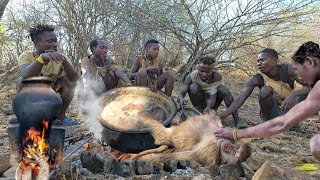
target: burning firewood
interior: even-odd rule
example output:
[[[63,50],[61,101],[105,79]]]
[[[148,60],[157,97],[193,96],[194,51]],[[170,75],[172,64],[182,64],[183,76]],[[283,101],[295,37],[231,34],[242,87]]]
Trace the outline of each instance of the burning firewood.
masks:
[[[19,163],[15,176],[16,180],[27,180],[32,179],[33,175],[32,171],[38,168],[39,169],[38,174],[36,179],[39,180],[45,180],[49,179],[49,165],[47,162],[48,158],[45,155],[41,154],[40,150],[39,149],[28,146],[29,147],[23,151],[26,151],[24,152],[29,154],[31,158],[25,158]]]

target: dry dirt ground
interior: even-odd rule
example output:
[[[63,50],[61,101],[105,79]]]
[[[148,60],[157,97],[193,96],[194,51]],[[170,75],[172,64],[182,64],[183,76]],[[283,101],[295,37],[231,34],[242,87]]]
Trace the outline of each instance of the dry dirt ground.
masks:
[[[309,142],[310,138],[318,132],[320,127],[320,120],[318,116],[315,116],[304,121],[301,124],[306,133],[304,134],[293,132],[286,132],[269,138],[261,139],[254,139],[252,144],[253,148],[253,153],[251,158],[247,162],[252,169],[256,169],[267,160],[269,160],[285,170],[287,178],[283,179],[320,179],[319,172],[303,172],[295,169],[295,165],[303,155],[310,155]],[[8,120],[14,117],[11,105],[15,94],[15,82],[11,82],[13,83],[6,86],[0,90],[0,153],[5,153],[9,152],[9,144],[7,132]],[[244,105],[240,108],[239,113],[240,117],[250,126],[256,125],[261,122],[259,115],[259,105],[257,99],[259,92],[257,88],[247,100]],[[236,96],[240,93],[245,84],[246,77],[239,78],[239,76],[235,75],[229,75],[224,76],[226,84],[231,90],[232,94]],[[78,114],[77,107],[77,102],[73,102],[68,113],[73,118],[84,122],[83,118]],[[177,83],[173,95],[176,97],[180,89],[181,83]],[[225,125],[233,125],[232,116],[226,119]],[[80,127],[68,129],[69,133],[78,132]],[[218,111],[222,111],[226,108],[223,104]],[[85,129],[85,124],[80,129]]]

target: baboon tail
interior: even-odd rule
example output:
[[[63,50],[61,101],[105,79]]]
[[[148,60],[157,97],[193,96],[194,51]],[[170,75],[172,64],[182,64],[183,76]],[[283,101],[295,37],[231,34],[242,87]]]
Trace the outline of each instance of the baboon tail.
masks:
[[[141,123],[145,126],[150,129],[152,135],[155,140],[155,144],[160,145],[171,145],[171,132],[169,129],[171,128],[167,128],[162,124],[158,121],[147,115],[141,115],[140,118]]]
[[[132,159],[134,159],[134,160],[139,158],[145,155],[153,153],[161,153],[169,149],[170,148],[166,145],[163,145],[159,147],[154,149],[150,149],[145,151],[143,151],[133,157]]]

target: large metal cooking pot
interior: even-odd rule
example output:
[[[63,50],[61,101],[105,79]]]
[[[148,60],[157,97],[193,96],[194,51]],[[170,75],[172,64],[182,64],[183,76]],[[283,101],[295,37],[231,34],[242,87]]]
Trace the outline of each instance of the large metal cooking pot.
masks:
[[[115,119],[111,119],[117,114],[108,113],[103,112],[112,104],[114,108],[119,108],[121,112],[121,107],[116,106],[119,101],[123,104],[139,103],[147,108],[149,105],[161,107],[166,112],[164,120],[159,120],[164,126],[168,126],[177,113],[177,107],[174,101],[161,91],[152,91],[146,87],[141,87],[132,86],[128,87],[116,88],[106,92],[99,97],[100,114],[99,115],[100,123],[104,126],[102,138],[113,148],[119,151],[126,153],[137,153],[149,149],[159,147],[154,144],[154,139],[150,133],[149,129],[145,128],[137,129],[128,129],[112,124]]]

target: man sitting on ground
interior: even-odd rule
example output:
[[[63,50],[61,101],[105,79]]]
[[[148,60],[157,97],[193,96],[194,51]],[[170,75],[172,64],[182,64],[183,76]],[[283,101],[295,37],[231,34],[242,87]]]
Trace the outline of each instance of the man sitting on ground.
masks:
[[[92,53],[90,56],[83,58],[81,64],[82,78],[85,88],[88,87],[95,91],[95,95],[99,95],[107,90],[109,90],[118,87],[120,80],[124,81],[126,85],[133,85],[122,69],[117,66],[112,60],[112,59],[107,56],[108,51],[108,47],[107,42],[103,39],[95,39],[90,42],[90,49]]]
[[[216,112],[221,103],[223,99],[227,107],[229,107],[233,101],[233,97],[228,88],[224,85],[221,74],[218,71],[214,70],[214,66],[215,58],[207,56],[203,56],[198,59],[200,63],[197,70],[195,70],[189,74],[186,78],[183,86],[178,96],[178,102],[181,109],[183,109],[184,105],[184,98],[187,92],[190,98],[191,102],[196,109],[202,113],[209,113],[213,108]],[[246,127],[244,123],[240,120],[236,111],[233,114],[234,121],[236,126],[240,128]]]
[[[51,77],[54,83],[53,87],[56,92],[59,93],[62,100],[62,107],[60,112],[57,117],[62,121],[64,125],[73,125],[78,123],[65,115],[66,111],[70,104],[74,95],[74,92],[79,75],[77,71],[66,57],[57,51],[58,44],[56,35],[54,31],[54,27],[49,25],[43,24],[39,24],[29,29],[29,35],[31,39],[35,46],[35,51],[27,51],[22,53],[19,58],[19,66],[20,74],[23,76],[19,78],[17,86],[17,93],[19,93],[23,86],[22,82],[23,78],[35,76],[46,76]]]
[[[135,58],[132,66],[130,72],[129,78],[136,81],[136,85],[141,86],[151,87],[152,89],[156,89],[161,90],[165,86],[165,94],[171,97],[173,91],[174,81],[173,72],[163,72],[163,64],[157,59],[159,52],[160,46],[158,41],[154,39],[150,39],[145,44],[145,53],[139,55]]]
[[[253,91],[255,87],[259,87],[260,91],[259,96],[260,114],[263,121],[266,121],[284,114],[296,104],[298,99],[307,95],[309,91],[309,87],[305,86],[297,91],[292,90],[294,89],[295,80],[302,85],[306,85],[304,81],[300,79],[293,68],[291,64],[278,64],[278,53],[273,49],[266,48],[259,53],[257,65],[261,72],[257,74],[250,78],[241,94],[237,97],[235,99],[230,107],[224,112],[220,116],[221,119],[223,119],[237,110],[243,105],[245,101]],[[303,132],[303,130],[297,124],[292,130]]]

